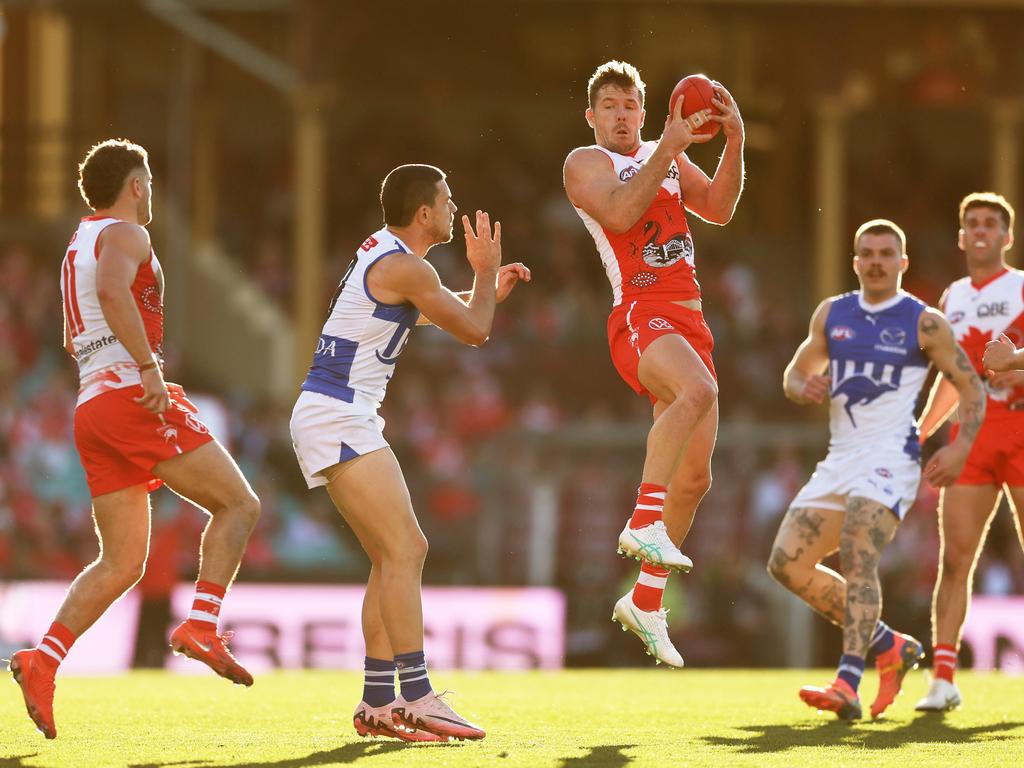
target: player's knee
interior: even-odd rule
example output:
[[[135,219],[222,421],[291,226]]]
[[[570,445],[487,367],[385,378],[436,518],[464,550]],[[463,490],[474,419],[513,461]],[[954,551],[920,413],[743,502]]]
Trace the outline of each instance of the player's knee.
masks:
[[[716,401],[718,396],[718,386],[714,379],[709,376],[699,379],[687,388],[685,396],[688,401],[702,414],[710,410]]]
[[[392,564],[398,564],[406,567],[421,568],[426,558],[428,547],[427,540],[418,528],[402,536],[394,536],[390,538],[382,555],[382,561]]]
[[[767,564],[767,570],[770,576],[778,583],[786,589],[792,589],[794,568],[794,561],[792,561],[781,547],[773,547],[772,551]]]
[[[125,591],[137,583],[145,573],[146,555],[144,551],[137,555],[123,556],[116,559],[108,558],[103,558],[103,562],[111,576]]]
[[[236,511],[242,521],[246,524],[249,531],[254,529],[258,521],[261,511],[261,504],[257,496],[249,490],[235,505]]]
[[[703,498],[710,489],[712,484],[712,476],[710,467],[696,468],[684,477],[673,480],[670,492],[676,492],[689,498],[694,498],[698,501]]]
[[[973,548],[962,546],[958,546],[947,541],[944,545],[942,551],[942,578],[956,580],[965,579],[969,574],[972,568],[975,554]]]

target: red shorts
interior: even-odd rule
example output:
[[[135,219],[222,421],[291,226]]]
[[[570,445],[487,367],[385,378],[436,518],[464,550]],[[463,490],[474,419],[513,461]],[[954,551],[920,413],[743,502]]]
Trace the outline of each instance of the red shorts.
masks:
[[[74,419],[74,438],[86,476],[91,495],[96,497],[146,482],[151,492],[162,484],[152,473],[153,467],[162,461],[195,449],[213,440],[208,428],[197,417],[197,409],[186,397],[181,387],[171,383],[168,387],[172,407],[159,416],[135,402],[134,398],[141,396],[142,387],[138,385],[109,391],[92,398],[76,408]]]
[[[640,382],[638,376],[638,365],[640,357],[652,341],[664,335],[675,334],[682,336],[695,351],[713,377],[717,378],[711,355],[714,344],[712,334],[700,311],[690,309],[669,301],[657,301],[641,302],[622,303],[613,309],[608,320],[608,338],[612,360],[621,378],[640,395],[647,394],[654,403],[656,399]]]
[[[965,466],[956,483],[963,485],[984,485],[1024,487],[1024,411],[1006,411],[986,416],[973,444]],[[955,438],[960,424],[955,424],[951,432],[951,440]]]

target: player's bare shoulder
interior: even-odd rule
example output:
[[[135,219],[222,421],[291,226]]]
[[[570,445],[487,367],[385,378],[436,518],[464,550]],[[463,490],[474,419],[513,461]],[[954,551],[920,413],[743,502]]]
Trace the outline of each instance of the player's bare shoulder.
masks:
[[[151,251],[151,240],[148,230],[141,225],[125,221],[120,221],[106,227],[101,233],[97,242],[97,253],[101,253],[108,249],[112,249],[141,263],[149,258]]]
[[[439,280],[436,270],[427,260],[413,253],[392,253],[381,258],[368,270],[366,279],[371,292],[378,300],[392,304],[404,302],[426,283],[433,283]]]
[[[578,204],[579,198],[583,196],[586,186],[599,180],[606,179],[610,182],[616,180],[613,163],[607,154],[594,145],[575,148],[568,154],[563,167],[563,184],[572,203]]]
[[[949,343],[953,341],[952,329],[945,315],[940,310],[927,305],[921,312],[918,319],[918,335],[920,348],[925,351],[934,348],[936,344]]]

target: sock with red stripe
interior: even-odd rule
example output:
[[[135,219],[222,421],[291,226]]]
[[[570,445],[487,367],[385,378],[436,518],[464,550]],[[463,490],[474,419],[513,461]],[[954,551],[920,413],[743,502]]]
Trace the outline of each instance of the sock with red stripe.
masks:
[[[952,683],[957,664],[957,651],[954,645],[948,644],[936,644],[933,653],[933,673],[935,678],[942,679]]]
[[[641,610],[646,612],[657,611],[661,609],[663,595],[670,570],[659,566],[653,565],[645,561],[641,564],[640,573],[632,594],[633,603]]]
[[[64,625],[56,621],[51,624],[49,629],[37,646],[37,650],[41,651],[43,660],[52,664],[55,669],[64,659],[76,640],[76,636]]]
[[[226,592],[226,587],[210,582],[200,580],[196,582],[196,590],[192,608],[188,616],[188,622],[197,629],[204,631],[217,631],[220,608]]]
[[[645,527],[663,519],[663,510],[667,486],[643,482],[639,488],[637,502],[632,516],[629,523],[629,528],[636,529]]]

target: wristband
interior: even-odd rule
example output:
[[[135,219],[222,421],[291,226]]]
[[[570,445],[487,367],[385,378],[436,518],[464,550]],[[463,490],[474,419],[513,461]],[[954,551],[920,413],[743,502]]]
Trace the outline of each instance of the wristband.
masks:
[[[145,363],[139,365],[138,369],[140,373],[149,370],[154,369],[158,367],[158,363],[155,359],[151,359]]]

